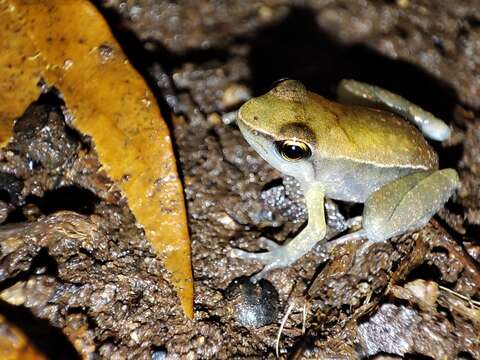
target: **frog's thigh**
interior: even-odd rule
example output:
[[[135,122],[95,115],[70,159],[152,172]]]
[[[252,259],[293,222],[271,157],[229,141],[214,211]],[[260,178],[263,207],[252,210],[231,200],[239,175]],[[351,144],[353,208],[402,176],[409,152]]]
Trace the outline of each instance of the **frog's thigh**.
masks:
[[[375,242],[383,241],[406,232],[417,230],[424,226],[452,195],[459,184],[458,174],[453,168],[441,170],[413,173],[385,185],[371,195],[367,200],[364,208],[363,227],[369,240]]]

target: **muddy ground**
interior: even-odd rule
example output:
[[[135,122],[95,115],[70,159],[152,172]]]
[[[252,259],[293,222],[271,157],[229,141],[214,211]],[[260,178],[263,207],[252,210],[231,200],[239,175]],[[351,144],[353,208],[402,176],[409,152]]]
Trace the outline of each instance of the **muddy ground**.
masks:
[[[480,1],[333,1],[203,1],[105,0],[96,2],[136,68],[144,75],[158,99],[173,134],[188,206],[195,282],[195,321],[185,320],[163,268],[112,183],[103,173],[88,138],[70,128],[64,118],[62,102],[54,91],[44,95],[16,122],[14,141],[0,153],[0,236],[2,240],[0,266],[0,313],[23,329],[35,345],[51,359],[142,359],[275,358],[276,335],[287,307],[294,306],[279,342],[280,357],[331,359],[480,359],[480,119]],[[273,81],[283,77],[296,78],[321,95],[333,98],[336,85],[342,78],[353,78],[383,86],[398,93],[444,119],[454,128],[451,140],[433,145],[440,155],[441,166],[457,168],[463,183],[458,193],[423,230],[372,247],[364,257],[353,257],[358,243],[337,247],[329,255],[316,248],[292,267],[272,273],[255,287],[246,278],[260,269],[260,265],[229,257],[232,247],[256,250],[255,239],[263,235],[282,243],[298,231],[306,218],[303,200],[295,183],[271,168],[246,144],[235,124],[235,111],[244,100],[267,91]],[[344,219],[361,213],[361,205],[327,202],[330,237],[345,230]]]

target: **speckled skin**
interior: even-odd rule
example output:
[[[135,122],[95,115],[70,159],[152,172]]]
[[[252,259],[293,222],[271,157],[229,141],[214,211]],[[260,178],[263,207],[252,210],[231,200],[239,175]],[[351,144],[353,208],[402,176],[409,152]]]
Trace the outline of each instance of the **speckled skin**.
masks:
[[[293,176],[299,181],[303,189],[309,214],[309,219],[306,228],[282,247],[267,239],[260,239],[260,245],[271,251],[254,255],[234,248],[232,255],[262,261],[266,268],[254,277],[259,279],[270,269],[287,266],[302,256],[325,237],[324,196],[339,200],[365,203],[362,231],[344,236],[339,242],[365,237],[372,242],[384,241],[393,236],[422,227],[447,200],[458,186],[458,175],[454,169],[438,170],[438,157],[417,128],[393,113],[368,107],[338,104],[306,90],[302,83],[292,80],[287,80],[280,83],[266,94],[250,100],[240,108],[237,123],[245,138],[267,162],[285,174]],[[307,158],[294,161],[287,160],[279,154],[277,144],[287,140],[303,141],[310,149],[311,155]],[[438,127],[427,126],[434,122],[448,128],[442,121],[432,116],[421,118],[422,130],[431,138],[435,138]],[[396,106],[396,110],[414,105],[397,96],[395,104],[383,103],[383,107]],[[375,94],[386,90],[359,83],[362,87],[355,87]],[[409,119],[418,124],[418,117]],[[359,93],[354,93],[349,97],[354,98]]]

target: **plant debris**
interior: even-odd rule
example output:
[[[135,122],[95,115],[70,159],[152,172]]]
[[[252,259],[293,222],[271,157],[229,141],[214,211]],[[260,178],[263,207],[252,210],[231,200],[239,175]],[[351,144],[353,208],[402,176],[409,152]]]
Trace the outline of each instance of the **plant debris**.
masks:
[[[131,67],[102,17],[88,1],[12,1],[2,1],[1,22],[6,29],[2,37],[6,50],[1,61],[8,70],[2,73],[9,88],[4,91],[9,96],[1,101],[6,119],[3,123],[10,126],[11,120],[20,115],[26,104],[37,99],[41,90],[37,85],[41,81],[45,82],[44,86],[55,87],[61,94],[71,117],[72,125],[82,134],[91,138],[103,169],[122,191],[127,198],[129,206],[153,247],[164,260],[165,266],[171,273],[171,281],[177,287],[184,310],[188,317],[193,318],[193,283],[191,270],[190,242],[186,220],[182,187],[178,176],[168,128],[162,119],[155,99],[138,73]],[[33,132],[32,149],[36,147],[35,141],[41,141],[34,127],[22,133]],[[32,161],[42,162],[42,153],[32,154]],[[8,133],[9,129],[3,129],[0,133]]]
[[[274,358],[277,345],[280,358],[333,359],[480,359],[480,327],[478,319],[480,263],[480,138],[478,64],[480,60],[478,1],[444,2],[429,0],[407,1],[289,1],[285,0],[217,1],[98,0],[94,3],[109,23],[124,51],[152,88],[169,125],[185,187],[192,242],[192,261],[195,285],[195,322],[185,319],[163,266],[146,240],[118,187],[102,168],[102,159],[91,149],[97,142],[72,128],[74,109],[61,88],[44,87],[31,101],[16,107],[17,131],[7,130],[11,141],[0,150],[0,314],[30,314],[22,323],[36,324],[54,340],[38,342],[39,334],[28,333],[33,343],[55,344],[46,355],[59,359],[60,345],[71,358],[140,359],[186,358],[193,359]],[[371,247],[363,256],[354,256],[360,243],[345,244],[326,254],[316,248],[290,267],[268,273],[266,291],[248,292],[253,288],[239,286],[245,278],[261,269],[261,264],[230,258],[231,248],[259,251],[255,241],[263,235],[281,244],[299,231],[305,218],[305,207],[296,183],[271,168],[247,145],[235,124],[235,110],[245,98],[266,92],[273,81],[283,77],[298,79],[313,91],[333,99],[336,86],[343,78],[353,78],[390,89],[445,120],[453,128],[451,140],[433,144],[443,168],[456,168],[462,183],[458,192],[422,230]],[[361,214],[361,205],[326,201],[326,213],[330,237],[345,231],[345,219]],[[110,42],[92,56],[106,60],[119,54],[117,46]],[[247,308],[263,322],[248,326],[236,316]],[[88,77],[92,93],[103,74]],[[16,27],[19,35],[30,27]],[[29,132],[30,128],[39,134],[38,139]],[[120,86],[117,77],[110,87]],[[41,61],[32,51],[32,61]],[[8,318],[19,326],[18,318]]]

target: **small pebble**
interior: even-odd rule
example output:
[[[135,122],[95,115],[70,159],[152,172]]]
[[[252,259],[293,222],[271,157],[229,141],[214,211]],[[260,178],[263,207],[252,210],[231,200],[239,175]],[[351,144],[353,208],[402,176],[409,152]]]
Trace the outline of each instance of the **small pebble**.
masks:
[[[266,21],[271,19],[273,15],[273,12],[271,8],[267,6],[264,5],[260,7],[258,12],[260,17],[262,18],[262,20]]]
[[[217,113],[212,113],[207,116],[207,118],[208,122],[212,125],[219,125],[222,123],[222,119],[221,116]]]
[[[227,108],[231,108],[231,107],[239,105],[244,102],[251,98],[251,95],[249,90],[246,86],[237,84],[231,84],[225,91],[223,97],[223,105]]]
[[[39,218],[42,214],[41,210],[39,209],[37,205],[30,203],[28,204],[27,204],[22,208],[22,212],[26,219],[30,221],[33,221]]]
[[[21,199],[21,192],[24,186],[23,181],[19,179],[15,176],[4,172],[0,172],[0,199],[4,202],[9,204],[16,205],[20,203]]]
[[[273,285],[266,280],[262,279],[255,284],[251,282],[249,278],[243,277],[232,282],[226,289],[226,297],[228,304],[232,309],[235,320],[242,326],[259,327],[267,325],[277,320],[279,301],[279,296],[277,291]]]

